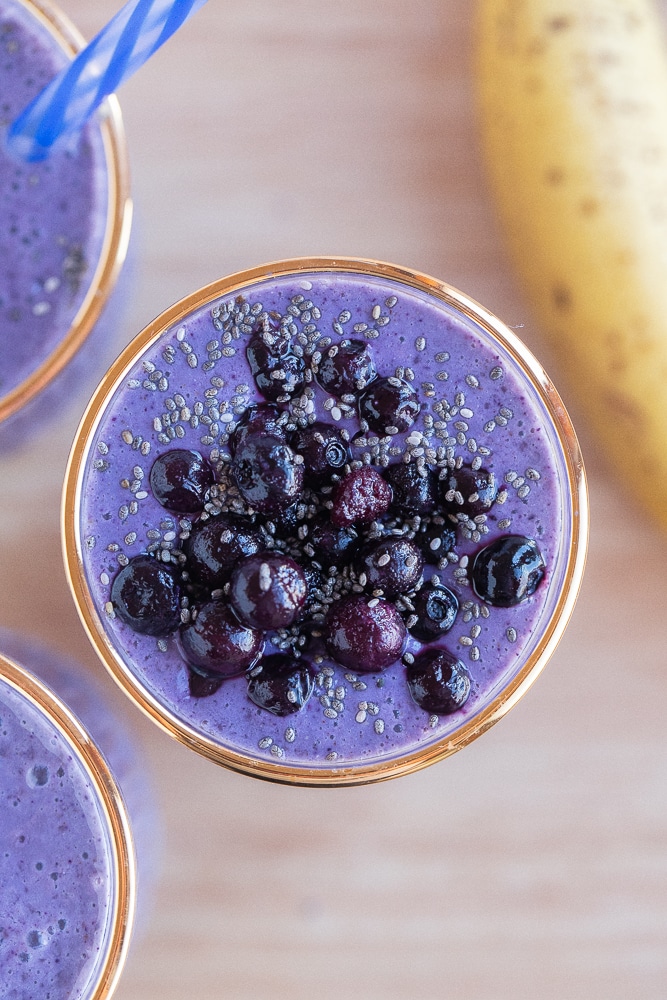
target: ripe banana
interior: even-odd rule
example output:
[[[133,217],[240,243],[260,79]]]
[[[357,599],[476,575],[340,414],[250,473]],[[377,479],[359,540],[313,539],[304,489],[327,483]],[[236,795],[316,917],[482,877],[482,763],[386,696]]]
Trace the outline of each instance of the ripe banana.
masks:
[[[550,338],[582,415],[588,420],[609,459],[637,499],[667,528],[667,58],[660,19],[650,0],[479,0],[476,42],[476,66],[483,147],[490,179],[515,265],[541,330]]]

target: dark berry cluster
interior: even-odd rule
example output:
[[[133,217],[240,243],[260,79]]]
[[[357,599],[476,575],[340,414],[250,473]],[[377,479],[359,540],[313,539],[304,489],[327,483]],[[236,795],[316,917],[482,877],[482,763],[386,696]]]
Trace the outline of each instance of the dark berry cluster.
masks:
[[[248,407],[229,438],[230,459],[213,464],[198,452],[179,448],[165,451],[153,463],[149,481],[155,499],[168,511],[188,517],[179,548],[166,563],[146,553],[130,559],[113,580],[110,599],[119,618],[137,632],[160,637],[176,633],[178,648],[190,671],[190,691],[195,698],[213,694],[227,678],[245,674],[249,700],[279,717],[299,711],[314,690],[314,658],[328,657],[354,672],[380,672],[402,658],[409,634],[424,646],[416,656],[406,657],[406,683],[412,697],[426,712],[447,713],[460,709],[470,692],[470,679],[463,664],[437,642],[452,629],[459,610],[459,595],[424,571],[456,559],[457,526],[488,512],[497,498],[495,473],[459,460],[437,469],[404,455],[384,468],[351,459],[349,433],[314,412],[309,419],[295,419],[290,400],[313,378],[332,396],[355,401],[363,434],[394,435],[408,431],[422,408],[413,384],[395,376],[379,376],[371,347],[364,341],[343,340],[313,364],[293,342],[280,316],[262,314],[247,342],[247,358],[258,389],[266,401]],[[545,564],[533,540],[508,534],[478,551],[470,570],[474,593],[487,604],[507,607],[529,598],[542,579]]]

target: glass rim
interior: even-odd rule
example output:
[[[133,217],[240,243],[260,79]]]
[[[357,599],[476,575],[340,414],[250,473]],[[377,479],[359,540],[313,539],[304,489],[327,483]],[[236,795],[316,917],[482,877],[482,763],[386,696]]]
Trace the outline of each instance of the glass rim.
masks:
[[[318,786],[366,784],[410,773],[446,757],[473,741],[507,713],[531,686],[555,650],[572,613],[583,577],[588,539],[589,515],[586,475],[576,434],[560,397],[539,361],[507,325],[470,297],[450,285],[417,271],[376,260],[350,257],[304,257],[273,262],[221,278],[188,295],[164,311],[131,341],[102,379],[81,420],[70,454],[63,489],[61,531],[66,575],[82,624],[100,659],[123,690],[144,713],[177,740],[215,762],[242,773],[272,781],[296,785]],[[108,638],[102,617],[92,600],[86,583],[83,557],[84,545],[79,527],[80,501],[86,464],[94,435],[110,400],[138,358],[164,333],[193,312],[224,296],[236,293],[264,279],[331,271],[386,278],[433,295],[481,327],[504,348],[533,386],[553,425],[559,441],[566,470],[572,534],[565,567],[562,588],[540,638],[524,664],[491,701],[453,733],[425,747],[389,759],[349,765],[293,766],[249,757],[202,735],[161,704],[157,698],[139,682]]]
[[[91,782],[107,830],[112,851],[111,863],[114,879],[108,938],[103,949],[103,958],[92,980],[93,988],[86,996],[86,1000],[104,1000],[111,997],[116,987],[127,957],[134,921],[136,902],[136,859],[129,818],[120,790],[102,754],[83,725],[66,705],[47,685],[16,661],[0,652],[0,679],[31,703],[41,716],[46,716],[69,747]]]
[[[101,134],[108,181],[108,195],[104,236],[101,251],[85,295],[68,331],[55,348],[32,373],[0,399],[0,424],[16,414],[43,391],[71,361],[92,331],[115,286],[128,252],[133,209],[130,193],[130,173],[126,141],[120,106],[116,97],[110,94],[102,104],[96,118]],[[66,15],[49,0],[16,0],[47,30],[66,55],[72,58],[86,45],[85,39]]]

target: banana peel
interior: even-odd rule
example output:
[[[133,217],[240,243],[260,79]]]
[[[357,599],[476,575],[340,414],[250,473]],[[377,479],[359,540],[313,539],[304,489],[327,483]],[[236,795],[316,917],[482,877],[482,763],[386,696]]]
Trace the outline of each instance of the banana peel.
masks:
[[[648,0],[478,0],[475,55],[482,142],[487,171],[513,262],[541,331],[548,337],[576,406],[633,497],[667,529],[667,51],[657,10]]]

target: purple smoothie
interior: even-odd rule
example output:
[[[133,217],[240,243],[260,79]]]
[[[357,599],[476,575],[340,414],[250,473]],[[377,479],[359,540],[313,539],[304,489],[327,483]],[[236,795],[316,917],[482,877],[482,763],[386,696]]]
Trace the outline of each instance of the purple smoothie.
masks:
[[[112,650],[106,661],[148,711],[202,741],[205,753],[220,746],[228,764],[251,770],[259,761],[296,774],[356,773],[365,778],[376,769],[400,769],[403,762],[441,754],[466,731],[487,726],[499,703],[516,695],[553,629],[552,618],[572,573],[571,539],[580,531],[570,497],[571,468],[542,392],[529,382],[512,352],[454,303],[393,276],[353,272],[340,262],[333,273],[310,271],[242,280],[219,298],[211,288],[191,314],[168,321],[161,337],[142,340],[145,346],[114,380],[115,387],[92,431],[91,446],[80,474],[80,513],[77,522],[90,627],[102,629]],[[453,629],[438,642],[462,661],[470,678],[471,694],[462,708],[446,716],[427,712],[411,699],[406,683],[406,665],[424,646],[409,635],[404,656],[382,672],[368,673],[339,666],[323,649],[305,652],[316,674],[314,694],[299,712],[281,719],[248,701],[245,677],[230,678],[209,698],[190,697],[187,671],[174,637],[157,639],[135,633],[117,617],[110,599],[110,584],[127,560],[144,551],[166,558],[184,547],[191,524],[158,505],[147,480],[157,455],[174,447],[197,449],[222,471],[230,460],[229,435],[249,404],[261,399],[250,372],[245,349],[256,319],[267,312],[290,318],[292,337],[315,360],[347,336],[369,342],[380,374],[408,380],[418,395],[422,410],[408,431],[391,435],[361,434],[357,406],[330,395],[313,378],[288,406],[304,420],[323,419],[349,431],[352,459],[382,468],[395,462],[422,461],[443,470],[459,456],[492,470],[502,488],[489,514],[459,526],[455,552],[423,570],[426,582],[434,575],[459,596],[460,610]],[[474,554],[496,538],[510,533],[525,535],[538,542],[547,570],[535,594],[514,608],[493,607],[476,597],[468,576]]]
[[[88,1000],[103,977],[115,978],[118,947],[123,955],[128,942],[133,900],[125,894],[134,891],[119,876],[119,864],[133,863],[132,845],[123,841],[125,857],[119,862],[117,834],[111,825],[109,807],[77,729],[64,729],[51,700],[53,688],[30,688],[35,678],[0,659],[0,884],[3,890],[0,917],[0,994],[3,998],[48,997]],[[2,654],[46,677],[71,698],[110,758],[134,787],[130,794],[137,806],[139,789],[131,775],[128,746],[96,690],[78,678],[72,668],[41,648],[11,633],[1,631]]]
[[[64,403],[91,364],[90,352],[84,352],[87,361],[77,355],[115,278],[115,255],[119,253],[116,211],[126,193],[115,190],[116,179],[110,180],[116,139],[109,140],[115,125],[92,122],[67,146],[55,150],[44,163],[23,163],[8,154],[3,135],[14,118],[72,57],[64,49],[65,41],[36,9],[17,0],[0,0],[0,288],[0,441],[5,447],[21,440],[36,420]],[[76,375],[66,378],[62,368],[78,356]],[[18,407],[32,406],[20,422]],[[118,265],[126,250],[123,236]],[[108,339],[108,328],[97,349]]]

